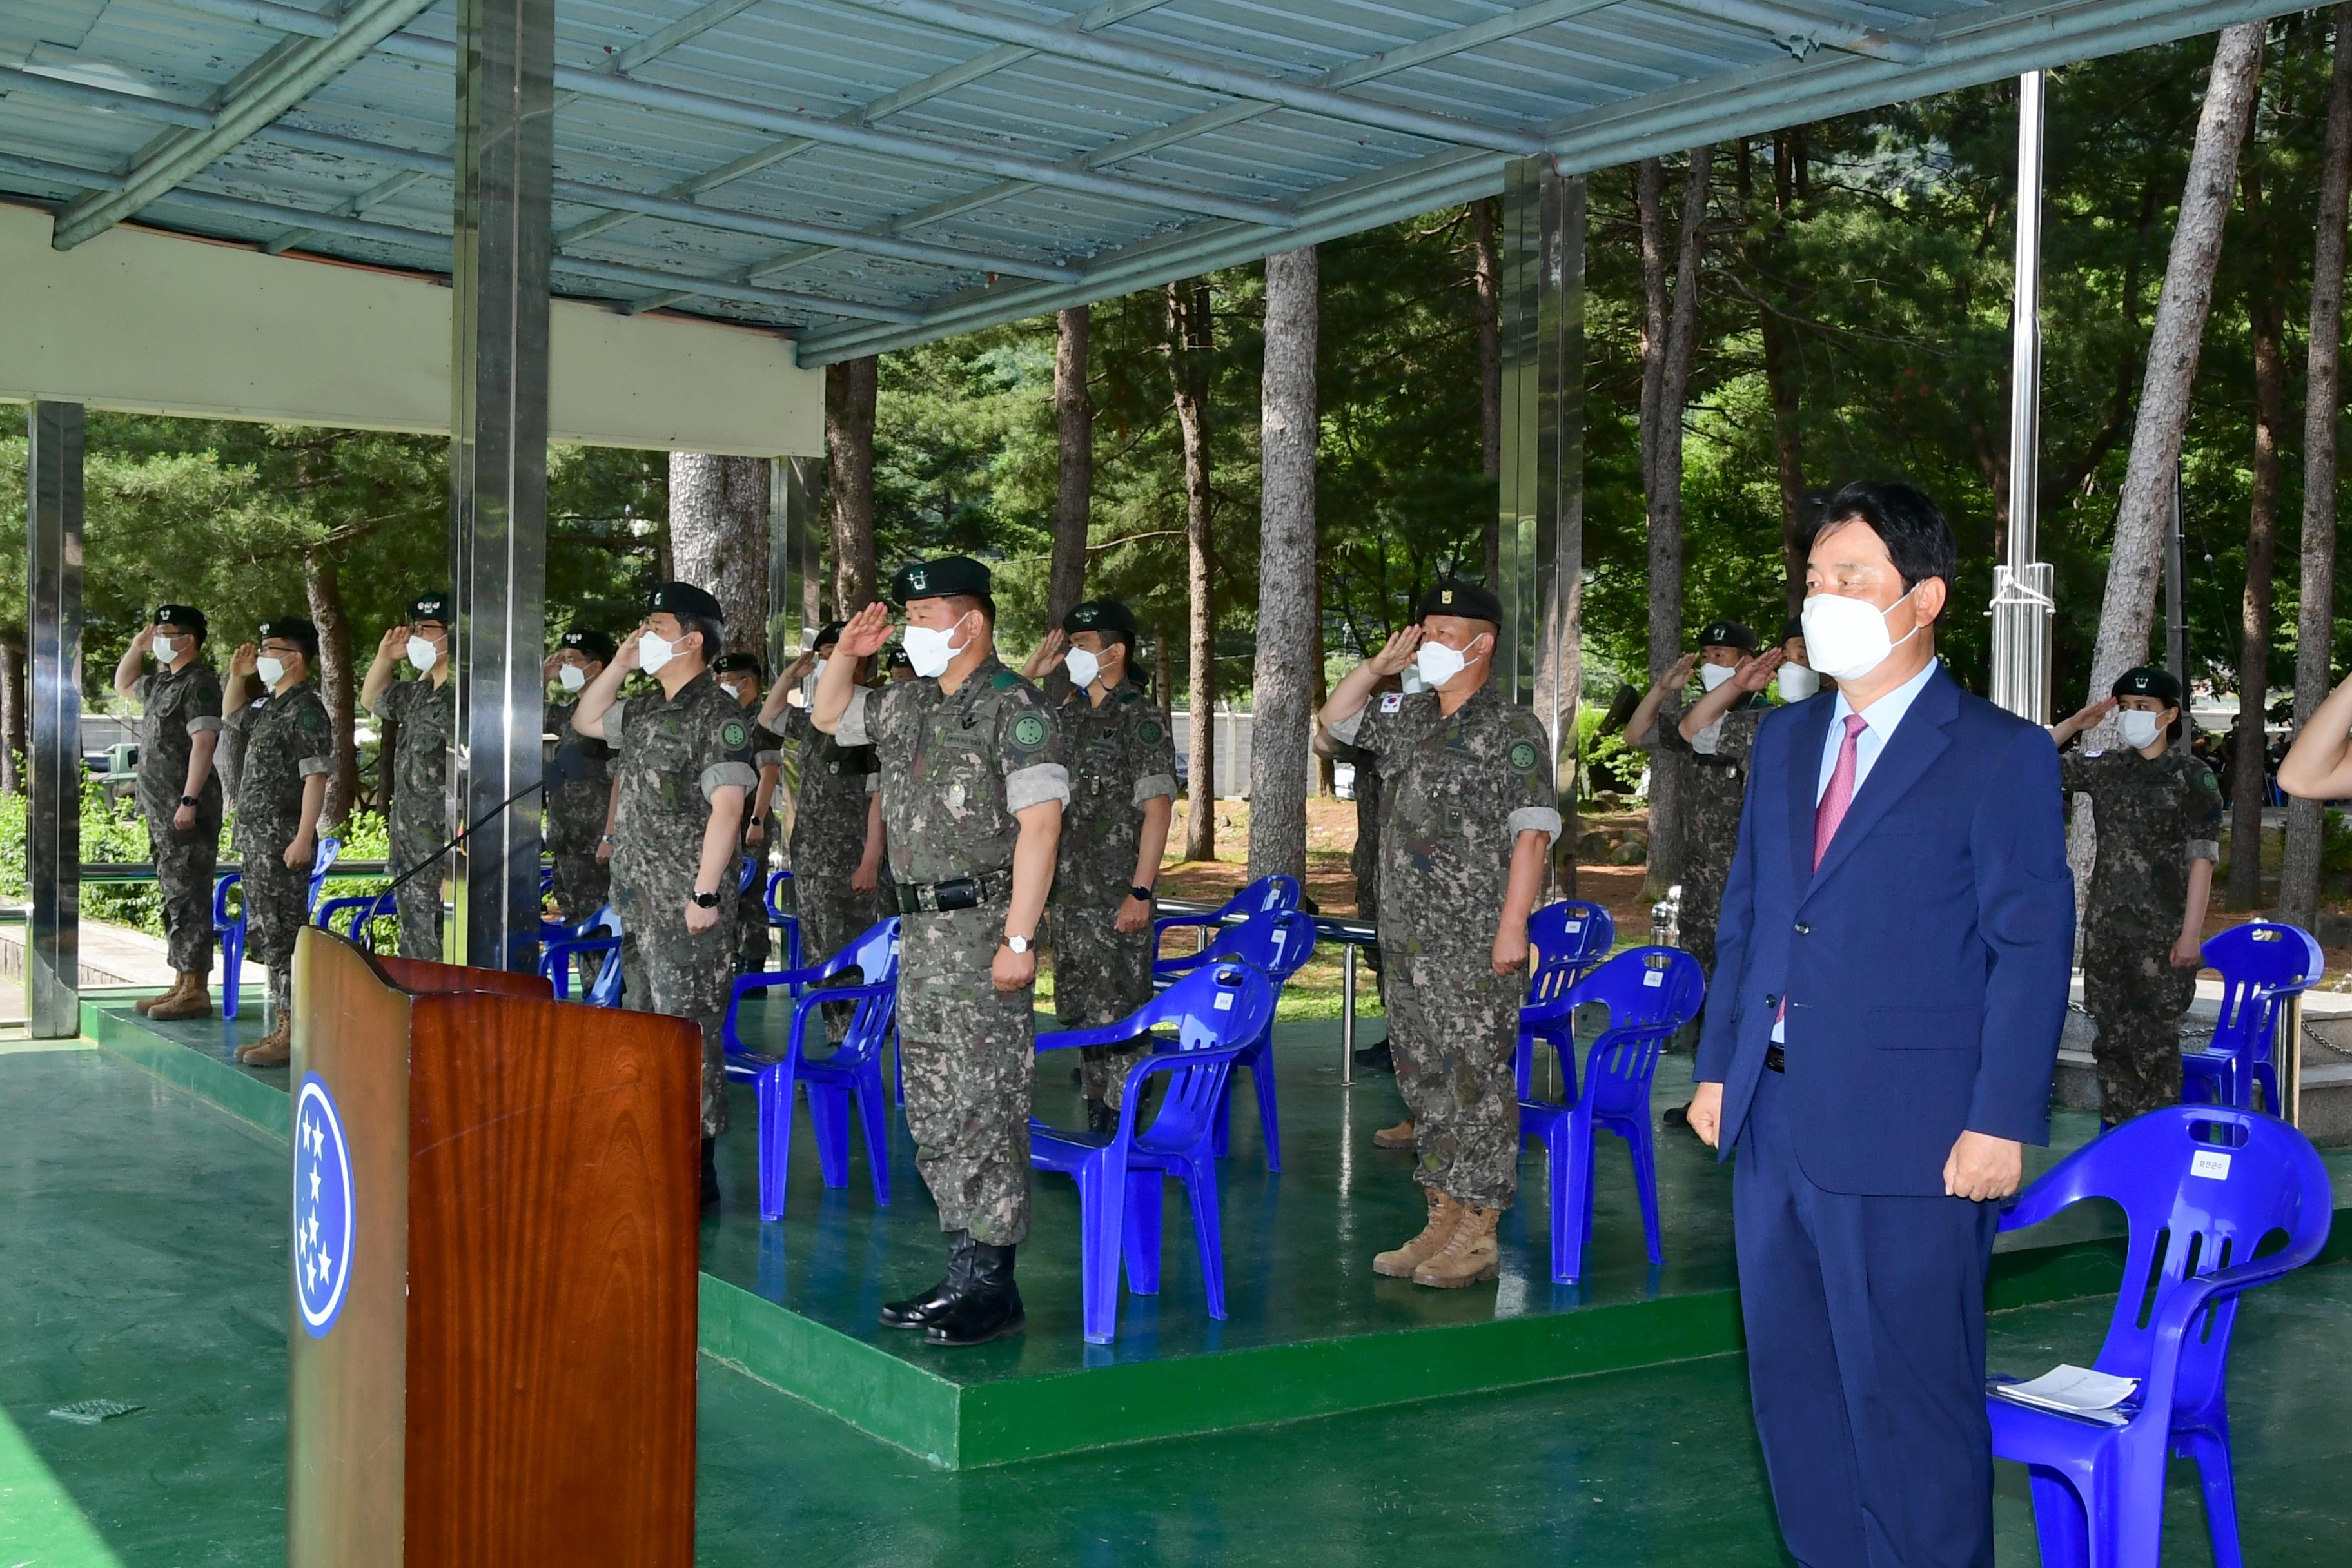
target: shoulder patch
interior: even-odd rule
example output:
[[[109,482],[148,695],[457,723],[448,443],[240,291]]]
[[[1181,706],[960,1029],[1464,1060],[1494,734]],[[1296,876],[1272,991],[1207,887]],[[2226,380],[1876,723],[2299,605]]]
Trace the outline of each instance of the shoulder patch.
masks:
[[[1379,711],[1384,714],[1394,714],[1400,711],[1403,701],[1403,694],[1395,692],[1382,694],[1380,700]]]
[[[1156,719],[1146,719],[1138,727],[1138,735],[1139,740],[1146,743],[1157,743],[1165,733],[1164,728]]]
[[[1013,743],[1025,749],[1034,749],[1044,745],[1047,737],[1046,721],[1038,714],[1031,712],[1020,715],[1013,725],[1011,733]]]
[[[992,688],[998,690],[1009,690],[1020,684],[1021,678],[1014,672],[1010,670],[1003,670],[991,679]]]
[[[2218,796],[2220,793],[2218,781],[2212,772],[2201,763],[2192,763],[2198,785],[2203,792]]]
[[[1507,754],[1508,764],[1513,770],[1523,772],[1530,770],[1535,766],[1538,754],[1536,747],[1529,742],[1522,740],[1512,744]]]
[[[750,733],[744,723],[739,719],[729,719],[722,727],[721,733],[722,743],[730,750],[740,750],[749,743]]]

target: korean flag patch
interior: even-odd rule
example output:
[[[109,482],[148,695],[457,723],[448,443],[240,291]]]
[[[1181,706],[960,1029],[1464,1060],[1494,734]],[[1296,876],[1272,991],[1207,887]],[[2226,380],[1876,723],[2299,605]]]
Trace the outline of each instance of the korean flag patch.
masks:
[[[1401,710],[1403,697],[1402,693],[1391,692],[1381,695],[1379,710],[1383,714],[1395,714]]]

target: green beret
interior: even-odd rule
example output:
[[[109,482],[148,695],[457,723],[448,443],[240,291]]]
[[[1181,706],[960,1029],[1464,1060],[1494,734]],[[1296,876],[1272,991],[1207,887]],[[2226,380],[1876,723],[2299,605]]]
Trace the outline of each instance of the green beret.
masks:
[[[208,637],[208,624],[203,612],[192,606],[181,605],[165,604],[158,606],[152,618],[155,626],[173,625],[192,630],[200,639]]]
[[[816,651],[837,643],[847,623],[843,620],[834,620],[824,624],[817,630],[809,644],[810,651]]]
[[[700,618],[724,623],[725,616],[719,602],[709,592],[696,585],[682,582],[669,582],[659,585],[652,595],[648,607],[649,613],[668,613],[675,616]]]
[[[593,662],[610,663],[617,651],[617,646],[614,638],[601,631],[583,627],[565,631],[561,637],[561,647],[565,649],[575,650]]]
[[[1702,629],[1697,639],[1700,647],[1733,647],[1751,656],[1758,651],[1757,637],[1751,628],[1741,623],[1727,619],[1719,619],[1710,623]]]
[[[990,597],[992,591],[992,577],[988,566],[970,557],[956,555],[910,564],[898,571],[892,582],[891,598],[902,605],[919,599],[955,596]]]
[[[418,595],[408,606],[408,619],[412,622],[429,621],[445,626],[450,625],[450,607],[451,595],[446,591],[436,591]]]
[[[751,654],[737,652],[722,655],[712,668],[717,676],[747,671],[757,679],[764,677],[761,661]]]
[[[1481,584],[1451,578],[1441,579],[1420,601],[1415,619],[1424,620],[1431,616],[1443,616],[1486,621],[1499,626],[1503,617],[1501,603],[1495,594]]]
[[[2176,678],[2167,670],[2152,667],[2139,667],[2125,671],[2111,687],[2111,696],[2117,698],[2130,696],[2154,698],[2168,706],[2177,707],[2180,704],[2181,689]]]
[[[1062,628],[1068,635],[1087,631],[1123,637],[1130,646],[1139,637],[1139,630],[1131,611],[1123,603],[1114,600],[1086,601],[1073,607],[1063,618]]]
[[[319,635],[314,624],[305,617],[286,616],[261,621],[258,627],[258,640],[265,642],[274,640],[291,642],[301,646],[309,657],[315,658],[319,647]]]

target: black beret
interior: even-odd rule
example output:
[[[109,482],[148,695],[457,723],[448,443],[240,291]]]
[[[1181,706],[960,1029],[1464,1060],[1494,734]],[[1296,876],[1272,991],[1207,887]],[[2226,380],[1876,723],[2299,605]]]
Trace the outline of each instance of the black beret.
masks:
[[[562,648],[578,651],[592,662],[611,663],[617,650],[615,640],[607,634],[594,629],[576,628],[562,633],[560,645]]]
[[[676,616],[692,617],[724,622],[724,613],[718,600],[706,590],[688,583],[672,582],[660,584],[650,597],[648,613],[668,613]]]
[[[1696,642],[1702,647],[1734,647],[1752,656],[1758,649],[1756,636],[1752,629],[1744,624],[1727,619],[1718,619],[1708,624],[1700,632]]]
[[[446,591],[436,591],[417,595],[407,607],[410,621],[430,621],[446,626],[450,623],[451,595]]]
[[[153,616],[153,624],[160,626],[168,624],[188,628],[200,637],[208,637],[208,623],[203,612],[192,606],[181,605],[165,604],[158,606]]]
[[[262,621],[258,627],[258,638],[262,641],[278,640],[295,643],[303,647],[308,654],[315,656],[319,647],[319,635],[315,626],[310,619],[295,616],[285,616]]]
[[[826,623],[818,629],[808,646],[813,652],[837,643],[847,623],[843,620],[835,620]]]
[[[2179,707],[2181,696],[2181,689],[2176,678],[2167,670],[2151,667],[2139,667],[2125,671],[2111,687],[2111,696],[2117,698],[2131,696],[2155,698],[2168,706]]]
[[[1503,616],[1500,599],[1482,584],[1449,578],[1441,580],[1421,599],[1416,615],[1417,622],[1433,615],[1483,620],[1500,626]]]
[[[760,660],[751,654],[738,652],[722,655],[713,666],[714,673],[721,675],[740,672],[749,672],[758,679],[763,675],[763,668]]]
[[[1790,640],[1801,639],[1805,636],[1801,616],[1791,616],[1784,625],[1780,640],[1784,644]]]
[[[893,644],[888,650],[885,659],[886,666],[890,668],[912,668],[910,657],[902,645]]]
[[[1139,637],[1139,631],[1133,614],[1125,604],[1114,600],[1084,602],[1073,607],[1063,618],[1062,629],[1068,634],[1088,631],[1123,636],[1131,646]]]
[[[913,563],[902,568],[893,579],[890,598],[902,605],[919,599],[952,596],[989,597],[992,593],[992,577],[988,566],[970,557],[958,555]]]

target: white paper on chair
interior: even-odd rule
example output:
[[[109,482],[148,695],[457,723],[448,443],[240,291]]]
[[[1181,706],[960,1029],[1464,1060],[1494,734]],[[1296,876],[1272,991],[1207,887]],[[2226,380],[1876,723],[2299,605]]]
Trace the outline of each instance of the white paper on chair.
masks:
[[[2138,1391],[2138,1380],[2063,1363],[2042,1376],[2027,1382],[1994,1384],[1990,1392],[2014,1403],[2120,1425],[2126,1420],[2116,1409]]]

